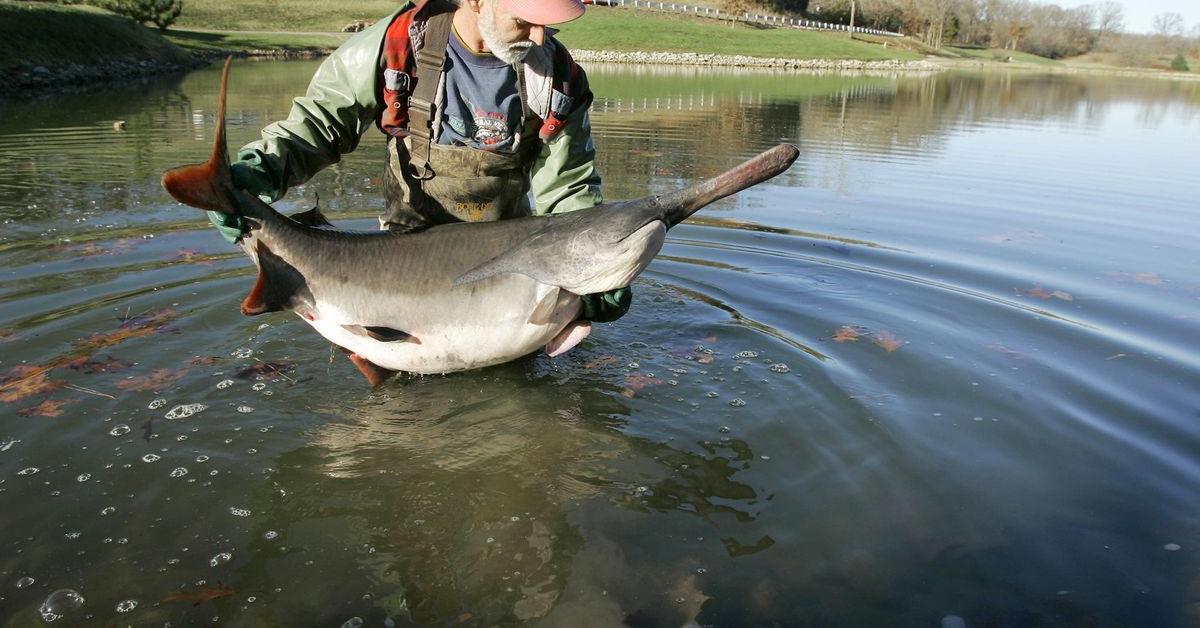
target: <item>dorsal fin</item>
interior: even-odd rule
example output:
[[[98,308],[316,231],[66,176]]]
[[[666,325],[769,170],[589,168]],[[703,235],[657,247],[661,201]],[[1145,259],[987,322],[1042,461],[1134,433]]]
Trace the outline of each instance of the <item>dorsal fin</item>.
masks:
[[[333,225],[328,219],[320,210],[318,196],[314,205],[311,209],[304,211],[295,213],[287,216],[292,220],[305,226],[314,228],[333,227]]]

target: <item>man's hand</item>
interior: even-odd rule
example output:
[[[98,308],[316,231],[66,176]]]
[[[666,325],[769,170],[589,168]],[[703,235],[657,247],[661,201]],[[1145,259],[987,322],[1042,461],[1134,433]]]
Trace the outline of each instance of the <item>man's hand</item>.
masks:
[[[601,293],[582,295],[581,298],[583,307],[580,318],[584,320],[595,322],[609,322],[617,320],[627,312],[630,306],[632,298],[632,288],[628,286]]]
[[[245,231],[245,221],[239,216],[212,211],[207,212],[210,220],[226,241],[232,244],[236,242]],[[248,165],[241,162],[236,162],[231,165],[231,177],[235,187],[242,190],[251,190],[254,182],[252,170]]]

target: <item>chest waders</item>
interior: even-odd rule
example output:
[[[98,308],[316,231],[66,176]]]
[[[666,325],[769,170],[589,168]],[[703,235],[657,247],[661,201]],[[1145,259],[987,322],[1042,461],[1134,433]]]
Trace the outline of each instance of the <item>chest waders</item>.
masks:
[[[416,52],[415,85],[408,103],[408,133],[406,137],[391,136],[388,141],[388,161],[384,177],[385,211],[380,220],[382,228],[398,231],[412,231],[443,223],[490,221],[528,215],[529,173],[539,151],[538,128],[541,122],[528,106],[524,74],[519,64],[515,67],[522,110],[521,129],[515,153],[492,152],[469,147],[436,144],[433,138],[439,116],[435,115],[435,103],[442,76],[446,49],[451,32],[454,6],[441,2],[428,19],[423,46]]]

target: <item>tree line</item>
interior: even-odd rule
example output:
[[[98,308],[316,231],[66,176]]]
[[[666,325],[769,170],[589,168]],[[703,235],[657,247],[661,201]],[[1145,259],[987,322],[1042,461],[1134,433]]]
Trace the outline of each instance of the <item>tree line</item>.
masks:
[[[1125,15],[1122,5],[1112,0],[1103,0],[1073,8],[1064,8],[1054,4],[1027,0],[760,0],[759,5],[773,10],[802,14],[827,22],[850,24],[853,15],[853,25],[904,33],[936,49],[948,44],[1022,51],[1053,59],[1076,56],[1095,51],[1114,53],[1117,60],[1126,65],[1149,65],[1153,56],[1171,55],[1195,59],[1200,45],[1200,24],[1188,29],[1182,16],[1175,12],[1164,12],[1155,17],[1153,34],[1141,35],[1124,33]]]
[[[152,24],[163,31],[174,23],[182,12],[183,0],[35,0],[45,1],[61,4],[84,4],[100,7],[131,18],[136,21],[143,24]]]

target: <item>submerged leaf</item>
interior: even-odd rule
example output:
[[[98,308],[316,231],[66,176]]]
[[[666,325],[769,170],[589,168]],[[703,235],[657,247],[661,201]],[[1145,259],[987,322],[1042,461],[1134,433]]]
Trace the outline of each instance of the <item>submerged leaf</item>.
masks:
[[[1121,282],[1131,282],[1156,286],[1162,285],[1164,281],[1157,273],[1151,272],[1136,272],[1132,273],[1126,272],[1110,272],[1106,275]]]
[[[872,338],[875,345],[879,346],[889,353],[897,350],[905,344],[905,341],[897,337],[891,332],[887,330],[881,330],[873,334]]]
[[[286,377],[286,373],[292,372],[295,368],[295,362],[287,360],[272,362],[257,361],[252,365],[239,370],[236,376],[241,379],[247,379],[258,376]]]
[[[1027,290],[1019,289],[1015,289],[1018,294],[1044,300],[1048,300],[1054,298],[1066,301],[1072,301],[1073,297],[1071,294],[1060,290],[1049,291],[1039,286]]]
[[[31,396],[51,392],[65,386],[65,382],[49,379],[49,373],[53,366],[43,366],[18,365],[8,371],[0,381],[0,402],[12,403],[23,400]]]
[[[167,324],[178,316],[178,312],[170,308],[164,308],[125,320],[115,331],[94,334],[86,338],[76,341],[76,347],[90,353],[119,344],[127,340],[175,330]]]
[[[74,370],[79,370],[88,374],[105,373],[114,372],[126,369],[133,365],[115,358],[109,357],[103,360],[93,360],[86,356],[77,356],[64,364]]]
[[[864,327],[844,325],[837,330],[832,338],[836,342],[842,343],[845,342],[856,342],[867,331]]]
[[[17,415],[26,416],[58,417],[63,414],[62,410],[63,406],[78,401],[78,399],[68,399],[64,400],[45,400],[36,406],[19,410]]]
[[[181,248],[168,260],[187,263],[194,263],[209,266],[213,264],[212,260],[199,249],[195,249]]]
[[[168,595],[161,600],[165,603],[172,602],[189,602],[196,606],[209,601],[220,598],[234,595],[235,591],[231,586],[218,583],[217,586],[201,585],[192,591],[182,590]]]
[[[185,368],[177,369],[159,368],[144,376],[133,377],[117,382],[116,386],[122,390],[147,392],[152,391],[160,391],[172,385],[182,378],[189,370]]]
[[[212,365],[220,362],[223,358],[216,356],[195,356],[190,361],[190,365]]]

